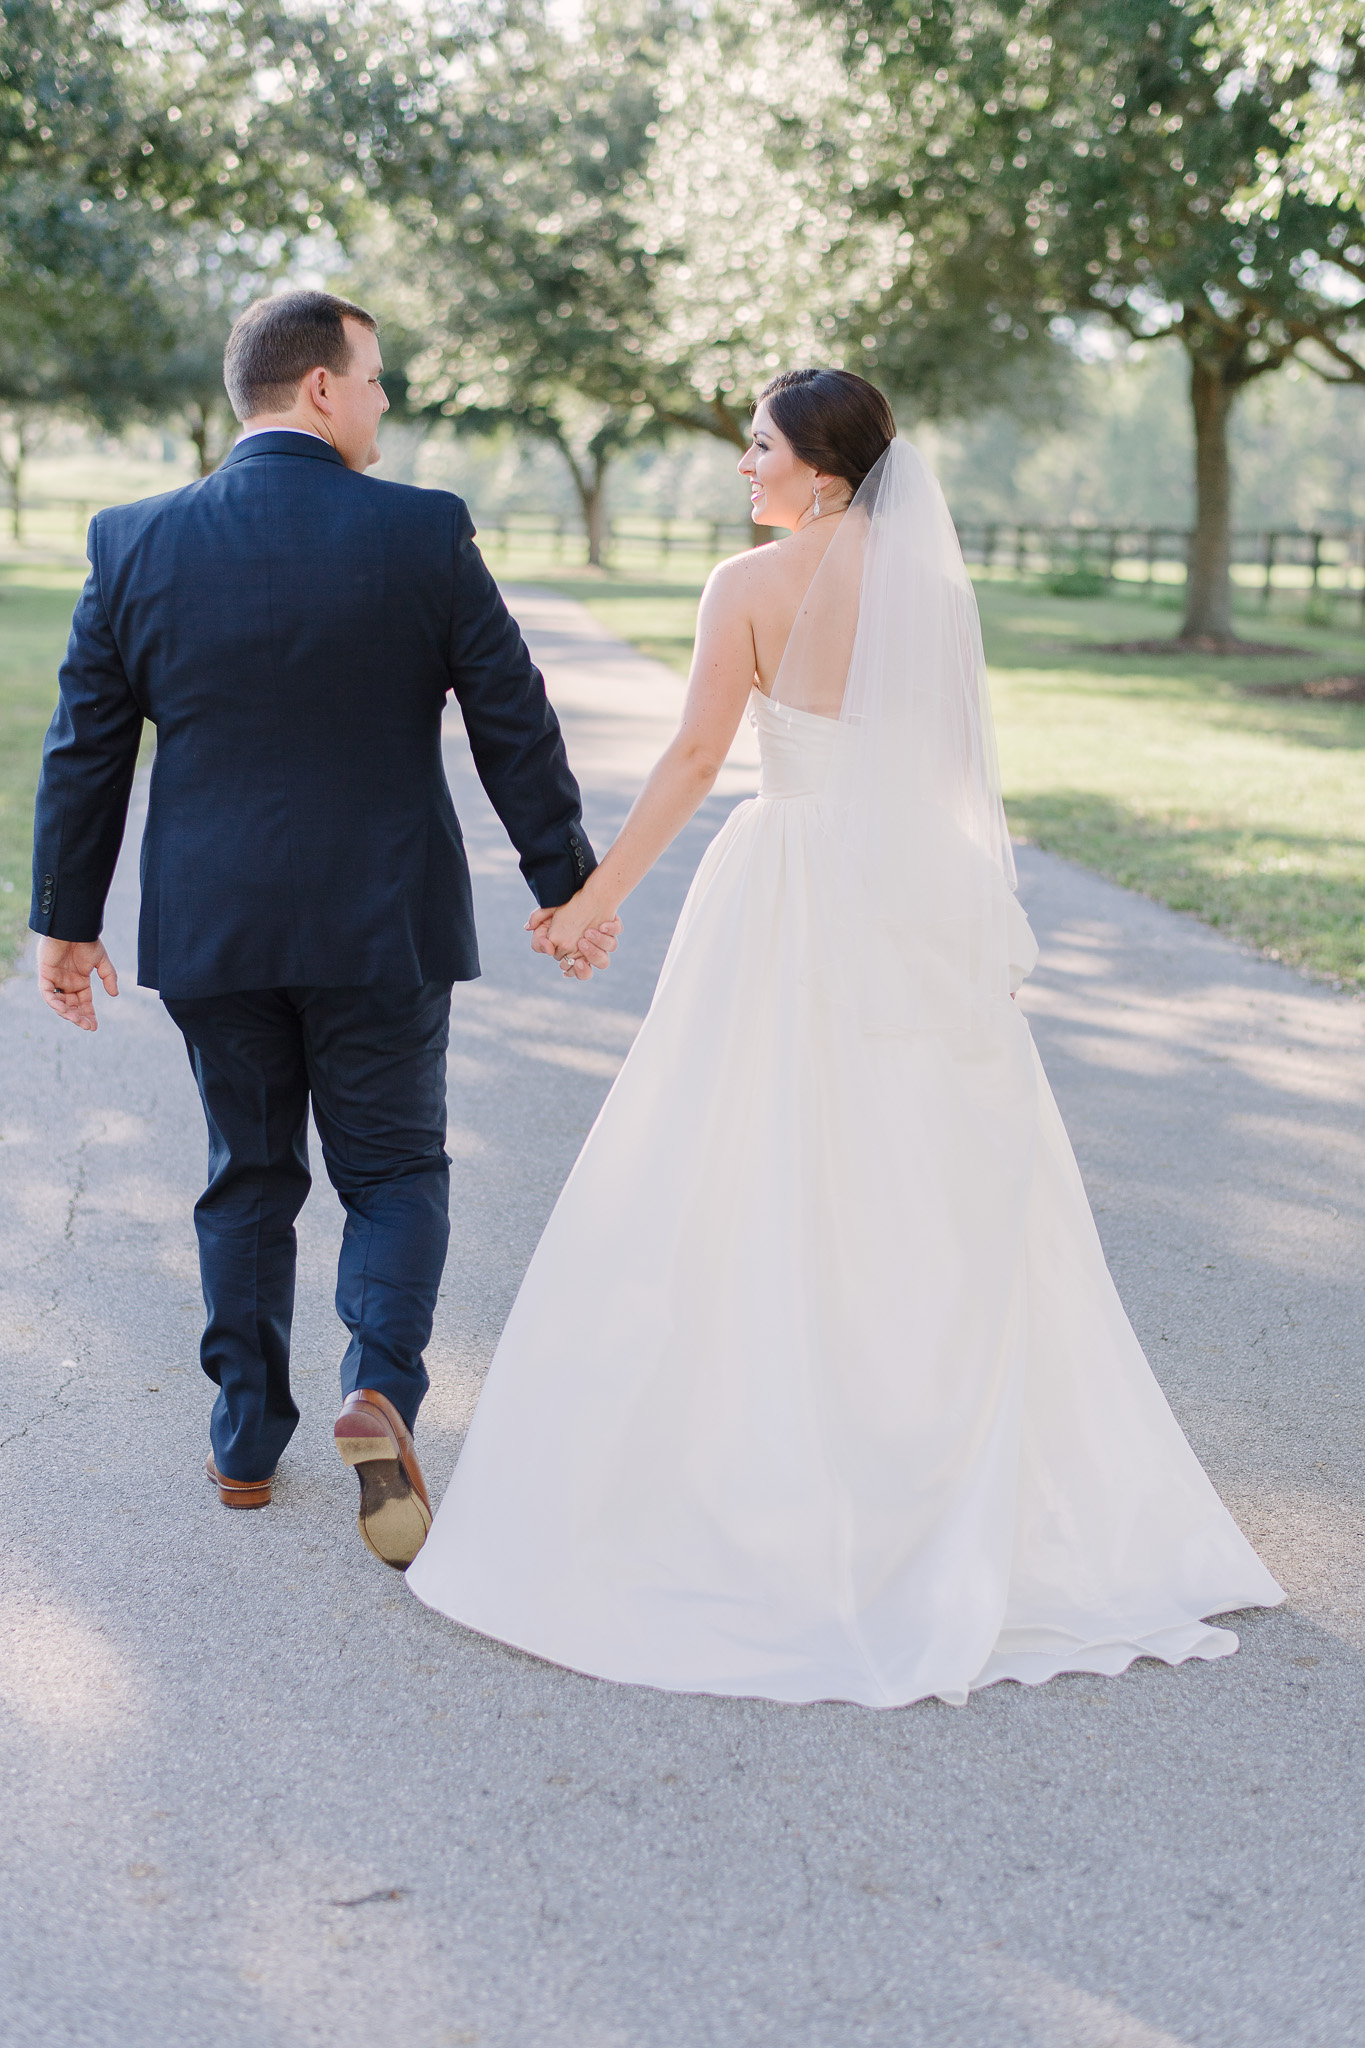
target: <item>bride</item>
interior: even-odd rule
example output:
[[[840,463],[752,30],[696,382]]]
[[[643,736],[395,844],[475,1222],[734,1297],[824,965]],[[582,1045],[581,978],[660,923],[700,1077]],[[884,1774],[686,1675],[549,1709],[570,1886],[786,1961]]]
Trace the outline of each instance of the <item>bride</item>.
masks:
[[[644,1024],[554,1210],[509,1318],[452,1483],[408,1579],[419,1598],[471,1628],[596,1677],[682,1691],[893,1707],[931,1695],[958,1705],[982,1685],[1231,1654],[1238,1639],[1206,1618],[1284,1597],[1220,1503],[1152,1377],[1108,1274],[1076,1165],[1025,1020],[1011,999],[1038,952],[1015,893],[975,602],[942,493],[872,385],[842,370],[781,374],[762,393],[745,458],[754,520],[791,536],[722,564],[707,582],[683,721],[601,865],[569,905],[533,915],[534,943],[570,972],[583,931],[610,918],[709,791],[747,705],[762,744],[760,794],[734,811],[700,863]],[[591,1274],[605,1280],[592,1324],[572,1312]]]

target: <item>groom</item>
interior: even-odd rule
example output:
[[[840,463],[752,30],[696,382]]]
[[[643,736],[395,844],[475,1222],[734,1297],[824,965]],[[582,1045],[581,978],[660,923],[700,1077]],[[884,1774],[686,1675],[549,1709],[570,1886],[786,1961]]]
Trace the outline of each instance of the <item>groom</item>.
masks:
[[[254,303],[232,328],[223,376],[243,434],[216,473],[171,495],[102,511],[89,528],[90,574],[76,609],[36,803],[33,909],[40,989],[52,1009],[84,1030],[96,1029],[91,974],[114,996],[118,979],[98,935],[123,830],[144,718],[158,729],[143,852],[138,981],[157,989],[185,1040],[209,1129],[209,1183],[195,1210],[207,1320],[200,1361],[216,1386],[207,1470],[227,1507],[263,1507],[298,1416],[288,1381],[297,1216],[310,1187],[306,1135],[310,1099],[328,1173],[346,1209],[335,1306],[348,1329],[336,1445],[361,1478],[360,1533],[373,1553],[399,1569],[417,1553],[431,1517],[411,1434],[428,1381],[423,1362],[449,1237],[445,1083],[451,983],[479,975],[469,873],[440,755],[441,716],[448,692],[460,703],[477,770],[540,906],[564,903],[595,865],[556,718],[525,646],[478,552],[467,507],[453,495],[366,480],[386,402],[375,321],[361,308],[319,291],[296,291]],[[607,966],[617,923],[584,941],[574,976]]]

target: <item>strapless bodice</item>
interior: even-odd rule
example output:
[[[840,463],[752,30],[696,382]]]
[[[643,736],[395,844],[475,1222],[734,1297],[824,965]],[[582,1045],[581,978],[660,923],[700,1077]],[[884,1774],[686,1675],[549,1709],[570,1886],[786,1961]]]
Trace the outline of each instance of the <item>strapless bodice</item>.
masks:
[[[786,798],[816,796],[823,791],[840,721],[782,705],[755,689],[751,694],[749,714],[759,734],[761,771],[758,793],[761,798]]]

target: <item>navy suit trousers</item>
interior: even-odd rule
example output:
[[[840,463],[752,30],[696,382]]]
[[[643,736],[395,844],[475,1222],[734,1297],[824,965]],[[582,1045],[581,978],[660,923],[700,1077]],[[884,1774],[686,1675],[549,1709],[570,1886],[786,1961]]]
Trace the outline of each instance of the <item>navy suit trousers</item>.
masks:
[[[341,1365],[342,1394],[363,1386],[386,1394],[412,1428],[429,1380],[423,1363],[448,1244],[449,1161],[446,1152],[446,1066],[451,988],[447,982],[408,987],[288,987],[162,1000],[184,1036],[209,1127],[209,1180],[195,1211],[207,1321],[201,1349],[203,1371],[220,1387],[209,1426],[215,1464],[226,1477],[247,1481],[271,1474],[299,1419],[288,1379],[296,1254],[295,1221],[310,1188],[306,1127],[310,1096],[328,1175],[346,1210],[335,1306],[351,1337]]]

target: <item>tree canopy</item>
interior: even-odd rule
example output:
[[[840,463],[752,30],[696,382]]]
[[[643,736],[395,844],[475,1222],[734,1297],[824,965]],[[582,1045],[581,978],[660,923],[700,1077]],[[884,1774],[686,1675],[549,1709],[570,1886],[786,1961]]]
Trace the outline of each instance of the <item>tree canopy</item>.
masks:
[[[1365,383],[1365,218],[1351,205],[1323,206],[1301,191],[1286,192],[1273,219],[1238,204],[1284,144],[1274,79],[1216,40],[1211,8],[1192,0],[1042,0],[987,10],[942,0],[916,14],[911,0],[855,0],[839,9],[850,64],[872,63],[905,114],[904,147],[883,170],[870,202],[922,238],[945,203],[963,217],[974,260],[994,265],[1002,304],[1058,321],[1102,317],[1133,339],[1176,338],[1188,353],[1196,434],[1197,529],[1191,562],[1185,637],[1224,639],[1230,634],[1228,408],[1246,385],[1294,358],[1327,379]],[[934,91],[925,91],[926,20],[937,65]]]
[[[680,0],[600,0],[570,33],[521,17],[442,79],[439,138],[408,157],[394,142],[370,188],[393,224],[388,271],[406,290],[409,323],[430,337],[407,366],[410,391],[466,426],[508,419],[557,443],[569,461],[591,531],[599,516],[601,481],[611,455],[641,438],[686,428],[742,445],[751,397],[777,366],[803,361],[872,364],[921,417],[1020,396],[1021,343],[1040,358],[1057,353],[1044,320],[975,318],[985,293],[964,254],[955,283],[951,237],[907,255],[896,225],[853,203],[888,139],[891,103],[841,62],[840,38],[793,0],[717,0],[702,21]],[[893,291],[915,315],[887,348],[885,308]]]
[[[1270,6],[1253,0],[718,0],[700,16],[683,0],[595,0],[568,26],[533,0],[329,7],[251,0],[136,0],[114,13],[84,0],[9,0],[0,23],[0,403],[182,411],[212,459],[213,356],[241,298],[283,272],[302,239],[325,233],[380,285],[408,411],[473,427],[508,419],[561,448],[594,530],[608,461],[631,442],[684,427],[740,443],[751,396],[776,366],[806,359],[862,366],[916,417],[950,417],[993,404],[1039,404],[1077,322],[1103,319],[1133,339],[1173,338],[1187,351],[1197,434],[1199,522],[1186,631],[1228,632],[1227,410],[1244,387],[1293,358],[1330,380],[1365,382],[1365,222],[1338,139],[1355,133],[1360,0]]]
[[[1300,192],[1323,205],[1343,200],[1357,205],[1365,195],[1365,0],[1212,0],[1212,43],[1270,80],[1277,102],[1275,119],[1284,143],[1259,159],[1257,180],[1246,195],[1245,207],[1274,213],[1286,191]]]

